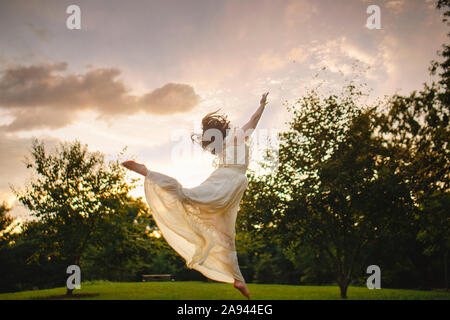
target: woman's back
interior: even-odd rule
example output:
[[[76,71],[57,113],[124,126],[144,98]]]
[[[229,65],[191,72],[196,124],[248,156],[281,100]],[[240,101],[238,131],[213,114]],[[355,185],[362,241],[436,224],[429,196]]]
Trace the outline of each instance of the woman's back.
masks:
[[[243,135],[243,132],[240,132],[241,128],[234,128],[225,138],[223,144],[222,152],[218,153],[218,167],[231,167],[238,168],[246,170],[248,166],[249,162],[250,153],[250,149],[246,140]]]

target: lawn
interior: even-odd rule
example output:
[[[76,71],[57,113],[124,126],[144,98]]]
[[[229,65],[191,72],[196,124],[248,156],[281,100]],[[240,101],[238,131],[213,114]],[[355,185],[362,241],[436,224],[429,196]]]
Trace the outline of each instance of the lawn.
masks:
[[[80,289],[74,291],[75,299],[94,299],[107,300],[111,299],[124,300],[201,300],[235,300],[244,298],[232,285],[221,283],[191,282],[159,282],[125,283],[103,281],[83,282]],[[337,286],[305,286],[261,284],[248,284],[253,300],[326,300],[339,299],[339,290]],[[450,300],[450,293],[441,291],[428,291],[393,289],[386,289],[370,290],[364,287],[349,287],[348,292],[348,299],[365,300],[369,299],[380,300],[403,300],[407,299]],[[51,289],[0,294],[0,300],[13,299],[60,299],[65,298],[66,289],[63,287]]]

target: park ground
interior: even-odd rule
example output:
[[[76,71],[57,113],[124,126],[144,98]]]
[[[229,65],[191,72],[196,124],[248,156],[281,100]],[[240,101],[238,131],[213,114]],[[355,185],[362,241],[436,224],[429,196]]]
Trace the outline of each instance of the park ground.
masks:
[[[80,290],[75,290],[72,299],[112,300],[234,300],[245,299],[240,293],[229,284],[186,281],[187,282],[150,282],[134,283],[99,281],[81,283]],[[262,284],[248,284],[253,300],[329,300],[340,299],[338,286],[309,286]],[[348,287],[348,299],[352,300],[450,300],[450,292],[431,290],[378,289],[370,290],[365,287]],[[66,287],[50,289],[26,291],[0,294],[0,300],[43,299],[66,299]]]

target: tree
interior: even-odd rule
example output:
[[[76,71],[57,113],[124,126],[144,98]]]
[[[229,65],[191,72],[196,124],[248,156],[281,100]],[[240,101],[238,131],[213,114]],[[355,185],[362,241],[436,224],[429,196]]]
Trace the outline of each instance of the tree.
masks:
[[[236,224],[237,231],[236,238],[236,243],[240,267],[245,279],[251,281],[262,283],[300,283],[301,274],[301,270],[293,268],[293,262],[288,256],[282,245],[280,235],[274,229],[273,214],[283,211],[283,203],[280,199],[278,194],[273,190],[274,184],[272,175],[268,175],[256,176],[252,170],[247,173],[249,183],[246,191],[243,196]],[[261,160],[260,165],[265,169],[269,169],[271,164]]]
[[[448,235],[449,149],[449,87],[450,48],[445,44],[442,54],[444,61],[433,63],[431,71],[435,73],[439,70],[440,82],[425,84],[423,89],[406,96],[394,95],[384,105],[380,104],[372,108],[358,106],[358,100],[362,93],[351,82],[341,94],[322,97],[314,90],[290,107],[293,114],[289,130],[281,135],[282,143],[279,154],[280,166],[277,174],[250,178],[249,193],[241,209],[247,229],[254,233],[267,235],[271,239],[282,239],[292,261],[305,253],[300,249],[308,248],[326,266],[326,260],[333,260],[342,297],[346,297],[346,291],[355,269],[365,261],[382,258],[376,261],[393,267],[390,274],[415,274],[419,280],[425,277],[424,270],[427,264],[423,254],[439,254],[443,256],[444,278],[447,286]],[[450,0],[438,0],[438,8],[445,9],[445,20],[450,16]]]
[[[450,181],[450,154],[449,150],[450,132],[449,120],[450,112],[447,89],[443,84],[433,83],[429,85],[425,84],[422,90],[413,92],[408,96],[395,95],[391,98],[380,123],[380,134],[386,135],[386,140],[393,152],[389,162],[391,166],[396,168],[396,174],[402,182],[410,191],[413,204],[410,208],[410,212],[415,216],[413,226],[407,226],[403,233],[414,233],[419,241],[425,245],[422,250],[426,255],[440,254],[442,258],[444,271],[444,287],[448,287],[447,265],[449,248],[448,233],[449,227],[448,212],[438,208],[445,208],[448,201]]]
[[[441,78],[439,82],[445,87],[447,92],[450,88],[450,46],[447,44],[443,44],[443,49],[441,53],[440,51],[440,56],[444,57],[444,61],[439,62],[433,61],[430,71],[435,74],[439,68],[440,72],[440,78]],[[443,16],[444,16],[442,21],[448,25],[450,25],[448,19],[450,16],[450,0],[438,0],[437,5],[437,9],[444,10]],[[449,100],[448,94],[446,97],[446,101],[448,104]],[[450,36],[450,31],[447,35]]]
[[[39,248],[32,257],[36,262],[43,257],[49,260],[56,259],[66,266],[83,264],[81,257],[90,244],[100,241],[102,235],[98,231],[101,224],[115,213],[118,208],[126,203],[129,191],[133,186],[128,185],[124,179],[125,171],[121,167],[118,161],[111,161],[108,168],[101,153],[88,153],[87,145],[83,145],[78,141],[71,143],[61,143],[53,153],[46,152],[44,143],[36,139],[32,143],[31,160],[26,158],[27,168],[33,169],[37,175],[23,191],[11,187],[21,203],[31,211],[33,216],[39,220],[33,226],[33,230],[39,237]],[[67,294],[71,294],[72,290],[68,289]]]
[[[395,175],[395,168],[388,166],[391,153],[383,138],[376,135],[378,120],[374,108],[358,106],[358,100],[364,93],[352,83],[345,86],[342,94],[322,97],[314,89],[288,109],[294,114],[290,123],[290,130],[282,134],[279,155],[280,166],[277,173],[270,178],[264,177],[265,187],[272,190],[283,204],[275,206],[261,215],[260,221],[271,221],[271,228],[281,239],[286,247],[308,246],[319,256],[326,257],[333,262],[336,273],[336,280],[340,288],[341,297],[346,299],[346,293],[362,251],[369,243],[394,234],[396,226],[408,219],[409,191],[399,178]],[[256,197],[265,196],[261,192]]]
[[[14,225],[14,220],[12,217],[8,216],[8,211],[9,213],[10,209],[4,201],[0,206],[0,249],[8,245],[10,237],[10,233],[12,228]]]
[[[397,174],[409,188],[414,204],[410,210],[415,216],[415,232],[417,239],[425,245],[423,251],[426,255],[440,254],[443,262],[445,287],[448,288],[448,253],[450,246],[448,235],[450,224],[448,217],[448,204],[450,181],[450,128],[449,124],[450,114],[450,47],[444,43],[443,50],[440,54],[444,61],[438,62],[434,61],[430,70],[433,75],[439,71],[439,81],[424,85],[423,89],[414,91],[408,96],[394,95],[390,100],[385,110],[379,109],[381,115],[380,128],[380,133],[385,135],[389,147],[394,150],[390,160],[391,166],[396,167]],[[437,9],[445,9],[443,22],[447,22],[450,13],[450,0],[438,0]]]
[[[82,257],[85,262],[84,274],[94,280],[100,279],[114,281],[132,281],[137,280],[138,273],[141,269],[146,267],[145,258],[151,250],[151,231],[156,227],[146,204],[140,199],[134,199],[130,197],[126,199],[116,198],[112,199],[114,210],[100,221],[96,232],[102,236],[94,243],[90,243],[87,249]]]
[[[448,208],[450,208],[450,193],[437,192],[426,199],[421,206],[419,215],[418,216],[419,223],[421,226],[419,233],[418,231],[417,239],[425,244],[424,254],[428,255],[438,254],[442,257],[444,288],[448,289],[448,254],[450,246],[450,226],[448,214]]]

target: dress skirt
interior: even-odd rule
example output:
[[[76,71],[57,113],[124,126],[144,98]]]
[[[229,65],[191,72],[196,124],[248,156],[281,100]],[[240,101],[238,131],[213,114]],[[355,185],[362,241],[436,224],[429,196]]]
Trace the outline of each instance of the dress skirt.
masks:
[[[145,196],[157,225],[161,233],[171,247],[186,260],[187,267],[200,272],[209,279],[222,282],[232,283],[236,280],[245,281],[239,268],[235,244],[235,224],[240,202],[248,183],[245,173],[247,168],[240,166],[218,167],[202,184],[192,188],[184,188],[176,179],[154,171],[148,170],[144,183]]]

